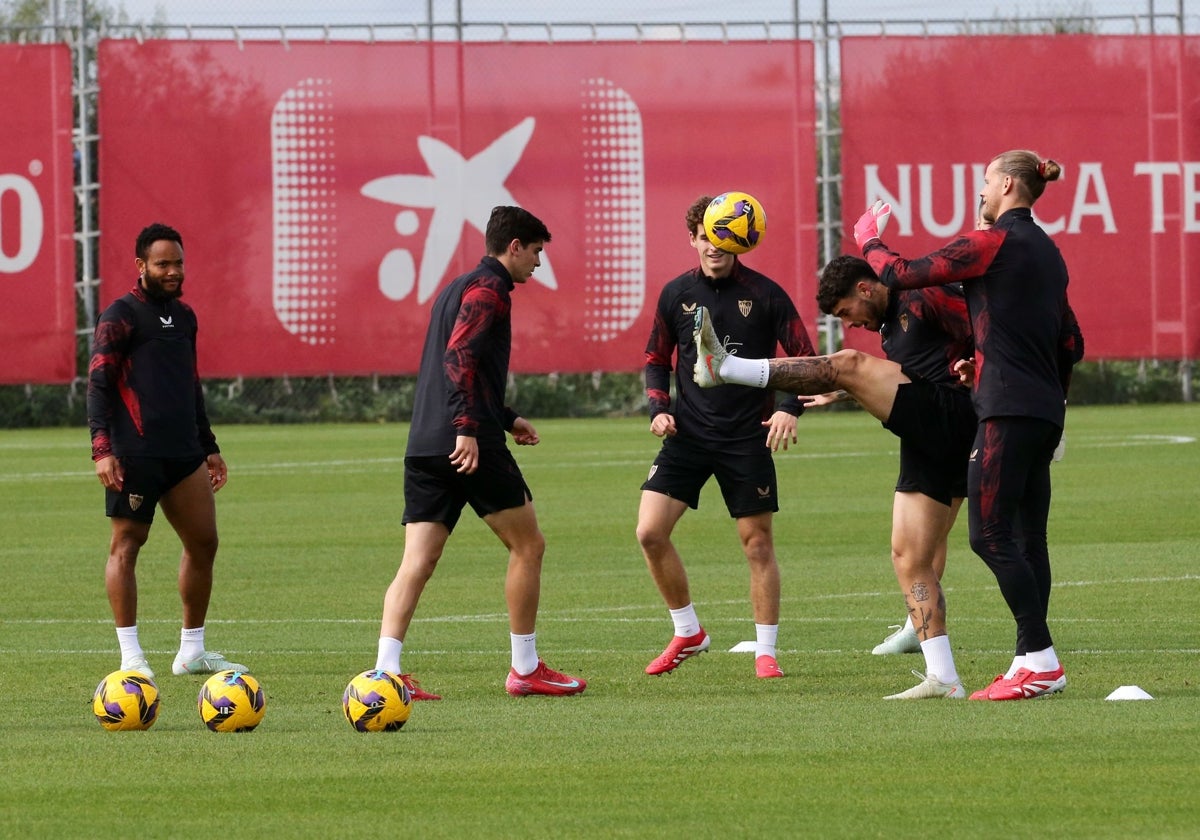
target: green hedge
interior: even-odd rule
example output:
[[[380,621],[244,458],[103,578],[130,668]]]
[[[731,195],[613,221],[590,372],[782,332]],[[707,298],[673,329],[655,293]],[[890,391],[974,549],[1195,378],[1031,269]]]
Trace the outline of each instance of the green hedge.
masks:
[[[286,377],[266,379],[209,380],[204,383],[208,410],[214,424],[257,423],[352,422],[407,421],[411,415],[414,384],[413,377]],[[642,374],[638,373],[525,375],[510,378],[508,402],[529,418],[632,416],[646,411]],[[1190,394],[1195,395],[1199,384],[1196,366],[1145,360],[1124,362],[1086,362],[1075,368],[1069,401],[1074,405],[1180,402],[1185,398],[1181,371],[1190,371]],[[66,386],[0,386],[0,425],[6,428],[86,425],[85,387],[81,380]]]

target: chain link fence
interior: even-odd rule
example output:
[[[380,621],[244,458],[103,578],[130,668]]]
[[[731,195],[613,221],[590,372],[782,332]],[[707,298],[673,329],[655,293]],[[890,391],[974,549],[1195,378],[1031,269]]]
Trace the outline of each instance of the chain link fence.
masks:
[[[613,0],[605,4],[528,2],[519,9],[495,0],[428,0],[424,3],[344,3],[334,12],[326,4],[261,2],[252,7],[233,1],[130,0],[120,3],[50,0],[43,2],[0,2],[0,40],[21,43],[68,43],[74,59],[77,277],[77,378],[67,386],[35,385],[0,387],[0,417],[5,427],[86,424],[85,383],[92,327],[98,314],[98,206],[104,196],[95,176],[99,143],[95,123],[97,43],[104,38],[258,40],[373,43],[378,41],[547,42],[639,40],[704,41],[807,39],[815,45],[818,227],[821,263],[836,255],[841,225],[839,154],[839,39],[849,36],[1023,34],[1194,34],[1200,32],[1200,12],[1184,1],[1046,3],[1027,12],[966,0],[949,16],[945,3],[830,0],[820,3],[779,0],[736,4],[675,0],[650,4]],[[403,421],[410,418],[414,383],[411,377],[333,377],[205,380],[209,412],[214,422]],[[510,380],[510,395],[530,417],[617,416],[641,413],[646,406],[640,372],[526,376]],[[1191,362],[1084,362],[1072,384],[1072,403],[1191,399],[1197,382]],[[835,318],[816,325],[823,351],[837,350],[840,334]]]

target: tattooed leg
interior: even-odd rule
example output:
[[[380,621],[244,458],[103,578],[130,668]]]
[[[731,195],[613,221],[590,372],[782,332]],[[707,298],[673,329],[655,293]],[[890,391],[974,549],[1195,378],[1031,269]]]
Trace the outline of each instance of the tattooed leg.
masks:
[[[946,602],[940,584],[934,583],[932,593],[929,585],[924,581],[919,580],[914,582],[905,597],[908,610],[919,639],[923,640],[946,633]]]
[[[910,381],[899,364],[855,350],[842,350],[830,355],[806,357],[776,358],[768,360],[767,387],[790,393],[812,395],[829,393],[840,389],[845,391],[866,410],[885,423],[890,415],[899,386]]]
[[[837,370],[830,356],[798,357],[774,359],[770,360],[770,370],[767,385],[777,390],[799,394],[822,394],[839,388]]]
[[[948,534],[953,524],[960,503],[957,499],[951,506],[946,506],[919,492],[896,492],[893,506],[892,553],[893,566],[919,639],[923,641],[946,634],[946,600],[939,579],[945,564],[945,548]]]

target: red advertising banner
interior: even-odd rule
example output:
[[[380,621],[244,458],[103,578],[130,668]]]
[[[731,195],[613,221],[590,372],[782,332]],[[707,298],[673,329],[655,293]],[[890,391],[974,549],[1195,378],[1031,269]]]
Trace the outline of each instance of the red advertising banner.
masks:
[[[100,46],[103,303],[127,291],[134,281],[132,244],[141,226],[159,220],[181,230],[188,266],[186,297],[200,317],[202,376],[415,373],[432,299],[453,277],[474,267],[484,252],[483,230],[494,205],[520,204],[545,220],[553,237],[531,282],[515,291],[513,371],[526,373],[640,369],[658,292],[667,281],[697,264],[683,220],[688,205],[700,195],[740,189],[759,197],[769,217],[764,242],[745,262],[782,283],[810,322],[815,318],[815,199],[811,45],[802,43],[404,44],[222,43],[104,41]]]
[[[65,45],[0,45],[0,87],[3,91],[4,115],[0,122],[0,284],[5,304],[0,311],[0,384],[66,383],[75,377],[75,271],[71,72],[69,48]]]
[[[1085,335],[1086,359],[1200,356],[1200,38],[1070,36],[845,39],[841,42],[844,203],[846,232],[875,198],[886,198],[895,208],[884,241],[906,258],[924,255],[972,226],[984,169],[994,155],[1013,148],[1030,149],[1063,165],[1063,179],[1049,184],[1033,211],[1063,252],[1071,277],[1070,298]],[[846,237],[844,250],[855,252],[853,239]]]

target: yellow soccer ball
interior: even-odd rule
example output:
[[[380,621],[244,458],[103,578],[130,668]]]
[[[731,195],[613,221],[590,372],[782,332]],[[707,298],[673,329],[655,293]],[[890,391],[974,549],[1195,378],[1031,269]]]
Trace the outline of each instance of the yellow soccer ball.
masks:
[[[197,701],[200,718],[207,727],[214,732],[245,732],[253,730],[264,718],[266,702],[263,690],[256,678],[247,673],[234,670],[224,670],[211,675],[201,688]]]
[[[403,727],[411,715],[412,700],[409,691],[399,676],[382,670],[369,670],[356,675],[347,686],[342,698],[343,711],[347,720],[359,732],[395,731]]]
[[[713,199],[705,210],[703,225],[708,241],[718,248],[736,254],[746,253],[759,245],[765,232],[765,211],[756,198],[744,192],[726,192]]]
[[[146,730],[156,722],[159,708],[159,692],[153,680],[136,671],[130,670],[118,670],[106,676],[96,688],[93,699],[93,712],[101,726],[110,731]]]

